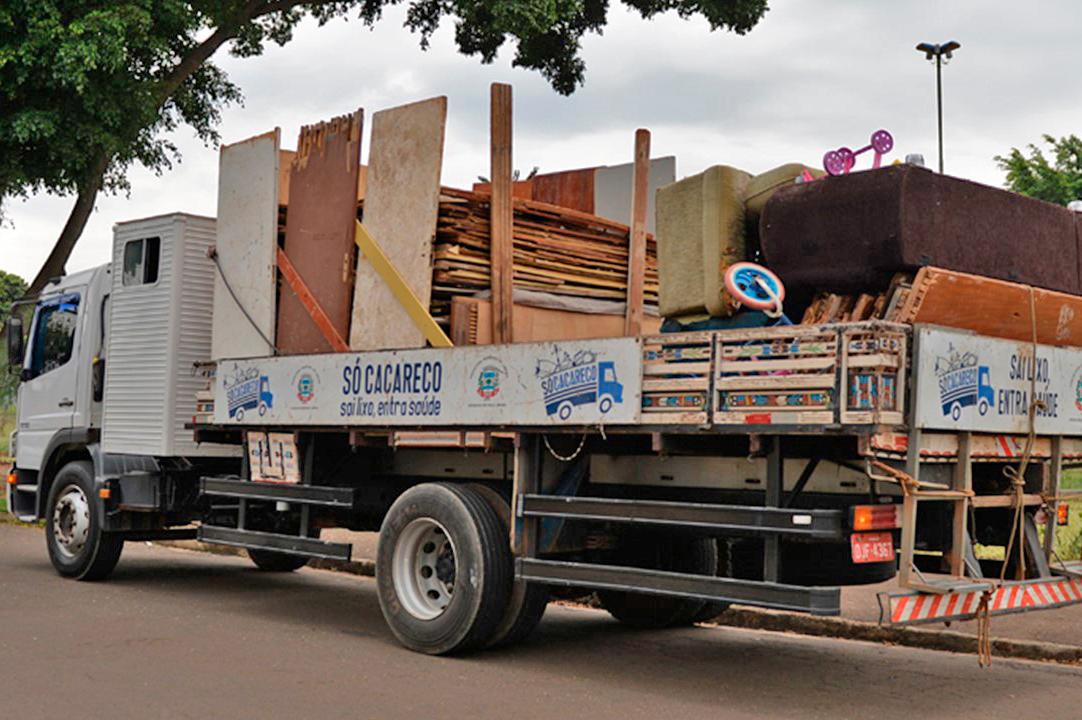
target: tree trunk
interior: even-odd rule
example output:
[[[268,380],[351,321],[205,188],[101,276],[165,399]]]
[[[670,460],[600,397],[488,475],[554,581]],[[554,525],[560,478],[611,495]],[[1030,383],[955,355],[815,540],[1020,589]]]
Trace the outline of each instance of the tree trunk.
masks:
[[[74,205],[59,237],[42,267],[30,285],[26,294],[30,296],[38,294],[51,279],[65,274],[65,266],[76,243],[83,231],[92,211],[103,181],[103,177],[110,160],[109,156],[102,154],[92,167],[92,175],[80,188]]]

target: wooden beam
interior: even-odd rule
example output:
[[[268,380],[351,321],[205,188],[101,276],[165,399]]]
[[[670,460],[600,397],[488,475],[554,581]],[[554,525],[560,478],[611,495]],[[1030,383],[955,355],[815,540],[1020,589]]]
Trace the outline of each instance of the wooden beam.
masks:
[[[490,145],[491,161],[491,243],[490,250],[493,311],[492,315],[493,337],[495,343],[508,343],[513,341],[512,322],[513,294],[513,217],[512,194],[512,90],[510,84],[492,83],[491,89]]]
[[[277,264],[283,278],[296,295],[301,304],[323,336],[332,347],[335,352],[349,352],[349,347],[335,327],[333,323],[299,274],[282,248],[277,248]]]
[[[632,200],[632,213],[629,246],[627,305],[625,316],[625,335],[638,336],[642,334],[642,326],[644,311],[644,286],[646,263],[646,225],[650,166],[650,132],[645,129],[637,129],[635,136]]]
[[[410,320],[433,347],[453,347],[452,342],[431,316],[427,309],[361,222],[357,221],[355,232],[355,241],[362,254],[390,290],[394,298],[405,311]]]

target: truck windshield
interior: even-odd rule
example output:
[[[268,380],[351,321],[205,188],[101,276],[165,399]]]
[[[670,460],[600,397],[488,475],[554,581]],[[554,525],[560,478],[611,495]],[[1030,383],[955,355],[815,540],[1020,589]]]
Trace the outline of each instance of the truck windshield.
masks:
[[[35,323],[33,337],[33,344],[30,360],[30,371],[34,377],[46,373],[63,365],[70,360],[73,349],[79,302],[79,294],[69,294],[40,306]]]

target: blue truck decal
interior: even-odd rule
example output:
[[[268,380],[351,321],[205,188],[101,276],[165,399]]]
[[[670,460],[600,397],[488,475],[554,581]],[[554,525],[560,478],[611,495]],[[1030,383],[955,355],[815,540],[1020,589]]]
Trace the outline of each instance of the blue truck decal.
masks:
[[[962,408],[976,405],[981,416],[985,415],[994,404],[995,398],[990,379],[990,368],[985,365],[979,365],[977,357],[972,353],[954,353],[947,358],[938,358],[936,364],[936,373],[938,377],[941,407],[943,415],[949,415],[956,422],[961,419]]]
[[[569,420],[576,406],[596,404],[602,414],[608,413],[615,403],[623,403],[623,386],[617,379],[615,365],[613,361],[599,361],[594,353],[584,351],[572,356],[566,356],[556,361],[538,361],[536,373],[541,383],[546,412],[550,417],[556,416],[561,420]]]
[[[268,376],[260,374],[257,370],[251,370],[234,378],[232,383],[225,382],[228,404],[228,411],[229,417],[238,421],[243,420],[246,411],[257,409],[260,416],[265,415],[268,409],[273,408],[273,396],[270,389]]]

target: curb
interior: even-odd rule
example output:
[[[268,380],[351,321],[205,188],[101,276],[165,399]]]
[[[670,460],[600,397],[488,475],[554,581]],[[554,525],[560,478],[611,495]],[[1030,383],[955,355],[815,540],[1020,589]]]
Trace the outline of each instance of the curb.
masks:
[[[776,632],[787,632],[812,636],[856,640],[966,654],[977,654],[977,640],[975,636],[952,631],[940,630],[934,631],[900,627],[881,626],[875,623],[734,606],[706,624]],[[1071,665],[1082,665],[1082,647],[1042,642],[1021,641],[1006,639],[992,639],[993,656],[998,657],[1040,661]]]

